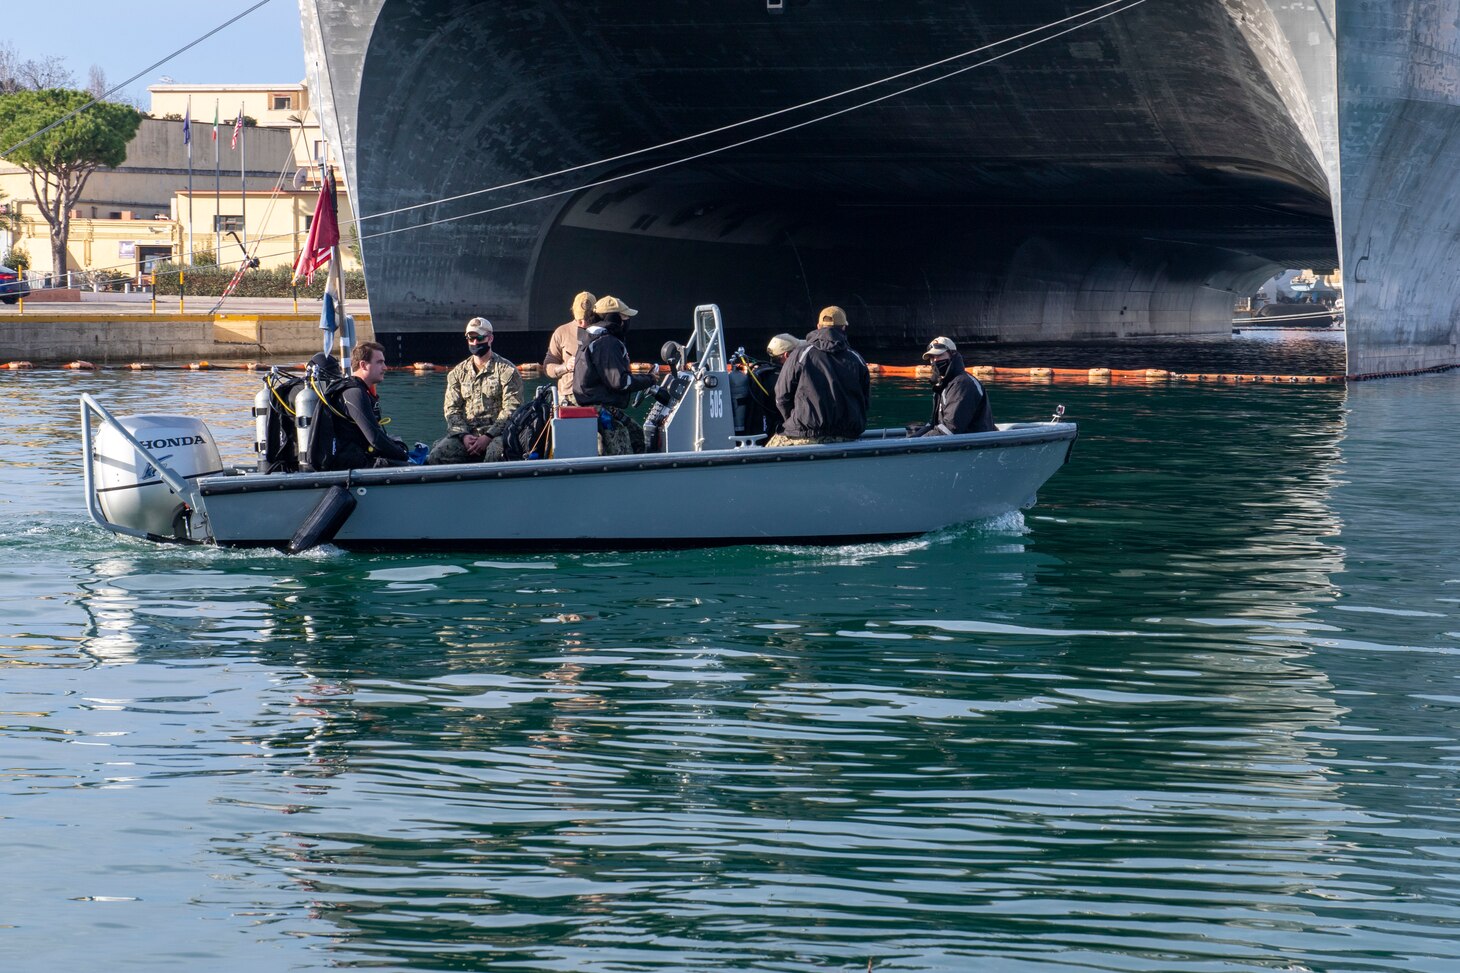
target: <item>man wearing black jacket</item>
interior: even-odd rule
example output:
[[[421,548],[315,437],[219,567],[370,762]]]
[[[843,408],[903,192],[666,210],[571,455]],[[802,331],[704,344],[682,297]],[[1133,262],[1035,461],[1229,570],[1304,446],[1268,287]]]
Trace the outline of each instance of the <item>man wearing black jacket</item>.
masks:
[[[784,421],[783,431],[770,439],[767,447],[843,442],[857,439],[865,429],[870,392],[870,376],[864,360],[851,347],[845,334],[848,324],[844,309],[831,305],[820,312],[816,330],[807,335],[806,342],[788,356],[776,384],[776,403]]]
[[[375,388],[385,373],[386,365],[383,346],[371,340],[355,345],[351,353],[352,374],[330,388],[323,406],[333,412],[334,451],[325,466],[332,471],[372,467],[406,465],[409,455],[403,442],[387,435],[382,427],[379,402]]]
[[[599,320],[581,333],[573,374],[573,398],[579,406],[596,406],[607,416],[606,425],[600,426],[600,455],[617,455],[645,452],[644,428],[624,411],[634,392],[653,387],[653,377],[632,375],[628,353],[623,338],[629,327],[629,318],[639,313],[615,297],[608,296],[598,300],[592,309]]]
[[[916,436],[950,435],[966,433],[992,431],[995,427],[986,393],[981,383],[966,371],[965,363],[954,342],[946,337],[937,337],[930,342],[923,356],[933,369],[933,413],[931,421],[912,434]]]

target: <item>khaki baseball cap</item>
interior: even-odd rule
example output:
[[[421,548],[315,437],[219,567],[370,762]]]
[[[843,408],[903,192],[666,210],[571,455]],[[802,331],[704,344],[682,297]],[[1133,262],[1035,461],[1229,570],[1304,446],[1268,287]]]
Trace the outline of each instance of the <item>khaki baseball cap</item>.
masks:
[[[493,334],[494,329],[490,321],[482,317],[474,317],[467,322],[465,332],[467,335],[476,334]]]
[[[594,307],[597,299],[591,292],[584,291],[577,294],[573,300],[571,310],[574,320],[583,320]]]
[[[593,309],[596,314],[601,315],[612,313],[617,313],[625,317],[632,317],[639,312],[629,307],[618,298],[611,296],[605,296],[597,301]]]
[[[821,311],[818,317],[818,328],[837,326],[843,328],[849,327],[845,311],[837,306],[828,306]]]

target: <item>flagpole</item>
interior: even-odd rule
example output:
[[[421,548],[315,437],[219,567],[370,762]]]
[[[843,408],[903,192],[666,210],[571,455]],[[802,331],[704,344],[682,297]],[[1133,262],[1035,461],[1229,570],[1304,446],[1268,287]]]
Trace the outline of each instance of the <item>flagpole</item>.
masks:
[[[248,235],[246,215],[246,177],[244,160],[245,156],[245,144],[242,121],[243,117],[243,104],[241,103],[239,111],[238,124],[238,130],[240,161],[242,238],[243,248],[247,260],[247,251]]]
[[[215,98],[215,118],[213,128],[213,140],[215,152],[215,263],[221,266],[223,262],[223,255],[221,243],[221,180],[219,135],[218,131],[219,111],[219,100]]]
[[[195,248],[194,244],[195,234],[193,203],[193,162],[191,144],[191,101],[189,96],[187,111],[187,122],[185,126],[188,168],[188,264],[193,265],[195,256]]]
[[[336,232],[337,239],[331,250],[330,272],[336,286],[336,296],[337,322],[339,326],[341,366],[344,371],[351,371],[345,346],[346,316],[345,291],[341,266],[340,234]],[[329,187],[331,208],[338,228],[339,212],[337,190],[332,177],[332,168],[330,160],[330,146],[326,143],[324,157],[321,166],[321,177],[325,185]]]

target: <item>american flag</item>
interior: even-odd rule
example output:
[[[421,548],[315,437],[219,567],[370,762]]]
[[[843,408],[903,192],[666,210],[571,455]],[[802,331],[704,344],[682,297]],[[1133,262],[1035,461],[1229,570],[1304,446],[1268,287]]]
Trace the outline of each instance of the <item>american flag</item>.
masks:
[[[231,148],[237,149],[243,126],[243,108],[241,104],[238,114],[236,118],[231,141]]]

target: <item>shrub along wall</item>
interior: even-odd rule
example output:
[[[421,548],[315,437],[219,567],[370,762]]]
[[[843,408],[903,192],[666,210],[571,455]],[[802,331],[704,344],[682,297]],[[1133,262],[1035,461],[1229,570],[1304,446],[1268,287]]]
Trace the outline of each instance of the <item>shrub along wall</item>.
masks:
[[[178,270],[184,271],[186,292],[190,296],[221,296],[236,269],[216,266],[196,266],[179,268],[173,264],[158,265],[155,274],[155,293],[159,296],[176,296],[179,292]],[[233,294],[239,297],[292,297],[296,294],[291,286],[292,268],[251,269],[244,274]],[[346,300],[366,299],[364,274],[360,271],[347,271],[343,274]],[[321,298],[328,274],[321,272],[316,274],[312,284],[306,285],[301,281],[297,292],[299,297]]]

